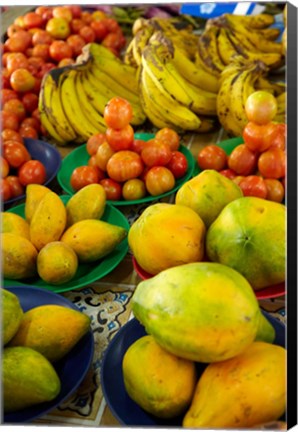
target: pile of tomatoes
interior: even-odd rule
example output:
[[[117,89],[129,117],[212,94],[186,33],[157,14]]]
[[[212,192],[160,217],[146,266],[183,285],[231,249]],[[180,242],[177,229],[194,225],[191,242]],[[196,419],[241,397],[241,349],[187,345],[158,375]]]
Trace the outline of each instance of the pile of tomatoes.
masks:
[[[41,135],[48,135],[40,122],[38,108],[38,99],[42,78],[51,69],[69,64],[73,64],[85,45],[91,42],[101,43],[118,56],[126,41],[121,28],[115,19],[110,18],[100,11],[87,12],[78,5],[66,5],[64,6],[39,6],[35,10],[17,18],[7,29],[7,38],[1,47],[2,67],[1,112],[1,118],[2,130],[13,130],[19,132],[22,137],[37,138]]]
[[[236,146],[228,157],[225,152],[220,146],[214,145],[208,145],[199,152],[198,157],[198,164],[201,169],[215,169],[238,184],[242,190],[244,196],[254,196],[277,202],[283,202],[285,195],[286,157],[286,125],[272,122],[277,110],[277,105],[274,96],[264,91],[258,91],[249,96],[246,103],[246,113],[249,121],[243,131],[243,139],[244,143]]]
[[[99,133],[89,138],[85,147],[89,156],[88,165],[80,166],[74,169],[71,175],[70,182],[73,189],[77,191],[88,184],[99,183],[105,188],[107,200],[136,200],[144,198],[146,195],[157,196],[169,191],[175,186],[175,181],[186,174],[188,167],[188,161],[184,154],[178,150],[180,146],[180,137],[174,130],[167,128],[159,130],[152,139],[146,141],[134,138],[134,131],[130,123],[133,114],[131,105],[124,98],[114,97],[107,104],[104,111],[104,118],[108,128],[104,134]]]

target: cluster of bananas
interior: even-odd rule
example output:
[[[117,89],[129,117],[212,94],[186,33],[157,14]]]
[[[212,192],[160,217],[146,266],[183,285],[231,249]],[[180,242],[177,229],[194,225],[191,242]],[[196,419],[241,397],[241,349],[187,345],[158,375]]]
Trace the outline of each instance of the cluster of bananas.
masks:
[[[97,133],[106,131],[106,124],[103,117],[104,108],[109,100],[116,96],[122,97],[129,101],[133,110],[132,125],[140,125],[146,120],[146,116],[142,108],[138,92],[138,83],[135,68],[125,64],[109,50],[102,45],[91,43],[84,47],[82,55],[77,59],[76,64],[52,70],[44,76],[39,97],[39,107],[41,122],[55,142],[61,146],[70,143],[80,144],[87,141],[90,136]]]
[[[215,76],[219,77],[222,71],[232,62],[235,57],[241,56],[244,60],[253,61],[261,61],[271,70],[281,67],[284,63],[284,57],[282,47],[282,43],[276,41],[280,33],[278,28],[268,28],[274,21],[274,16],[266,14],[261,14],[249,16],[242,16],[230,14],[225,14],[220,17],[208,20],[204,31],[199,37],[198,44],[198,48],[195,61],[197,65],[203,67],[206,71]]]
[[[138,71],[140,99],[144,112],[153,125],[158,128],[170,127],[178,131],[195,131],[199,133],[213,130],[217,123],[216,101],[219,88],[218,78],[205,71],[202,67],[195,65],[194,61],[197,50],[198,37],[192,33],[192,27],[177,29],[171,20],[154,18],[148,20],[141,18],[134,23],[133,30],[133,37],[126,50],[124,57],[124,61],[127,65],[135,67]]]

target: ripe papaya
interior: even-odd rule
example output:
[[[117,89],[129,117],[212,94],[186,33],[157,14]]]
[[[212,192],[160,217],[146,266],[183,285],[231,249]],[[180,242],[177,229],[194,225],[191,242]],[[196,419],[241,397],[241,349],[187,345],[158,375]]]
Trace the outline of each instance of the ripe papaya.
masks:
[[[28,278],[36,275],[36,261],[38,252],[32,243],[24,237],[15,234],[7,233],[1,234],[2,244],[2,270],[4,278],[12,279],[14,280]]]
[[[30,240],[30,228],[28,222],[22,217],[14,213],[8,212],[2,212],[1,215],[1,219],[2,223],[1,228],[1,232],[4,233],[6,232],[22,236],[29,240]]]
[[[23,315],[23,310],[19,301],[18,297],[13,293],[5,289],[1,288],[2,313],[2,342],[5,346],[13,337],[16,333],[18,329],[22,319]]]
[[[31,220],[36,209],[39,203],[44,196],[49,192],[51,192],[51,189],[43,185],[37,184],[29,184],[26,188],[25,208],[24,213],[25,211],[25,218],[28,222],[30,225]]]

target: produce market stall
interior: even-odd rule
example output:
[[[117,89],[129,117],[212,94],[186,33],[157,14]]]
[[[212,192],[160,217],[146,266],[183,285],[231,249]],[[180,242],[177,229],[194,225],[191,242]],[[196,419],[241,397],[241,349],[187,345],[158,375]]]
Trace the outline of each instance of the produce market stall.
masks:
[[[131,104],[133,112],[131,126],[137,140],[146,141],[154,138],[158,131],[165,128],[175,129],[180,141],[176,149],[182,152],[186,165],[181,174],[171,171],[175,183],[164,189],[159,189],[162,180],[157,181],[158,192],[150,194],[150,186],[144,195],[137,195],[125,199],[120,195],[113,197],[109,195],[99,219],[122,227],[128,233],[146,209],[160,203],[177,205],[177,192],[185,184],[209,168],[202,152],[211,145],[224,150],[226,161],[220,170],[233,170],[226,162],[234,150],[244,143],[242,136],[248,121],[240,99],[258,90],[267,90],[277,101],[273,120],[285,125],[285,98],[286,94],[284,56],[277,52],[277,36],[281,31],[266,24],[261,33],[267,49],[260,54],[247,48],[254,41],[249,39],[247,31],[239,37],[245,45],[237,54],[238,62],[232,63],[234,45],[220,45],[240,35],[236,31],[243,28],[232,15],[208,20],[188,15],[176,27],[162,26],[163,21],[149,22],[151,18],[140,5],[138,12],[131,8],[129,17],[125,8],[112,11],[123,29],[123,39],[118,48],[105,45],[118,60],[111,60],[101,48],[103,44],[86,32],[81,59],[75,63],[59,51],[46,61],[52,65],[40,75],[40,87],[38,93],[39,128],[23,132],[22,138],[32,156],[34,144],[44,142],[51,147],[43,161],[47,169],[46,177],[41,183],[63,199],[64,206],[83,187],[76,189],[72,177],[76,167],[89,165],[92,154],[86,144],[93,135],[106,133],[104,106],[122,88],[113,77],[114,73],[126,73],[127,83],[132,69],[138,68],[138,92],[125,91],[120,95]],[[135,323],[132,300],[141,281],[150,279],[154,273],[141,267],[136,258],[138,254],[132,241],[121,238],[112,253],[99,264],[80,263],[76,278],[59,284],[51,284],[46,278],[26,279],[4,276],[4,287],[19,296],[24,310],[39,305],[36,295],[42,304],[44,292],[48,294],[45,302],[72,307],[90,318],[90,329],[77,351],[82,350],[81,357],[72,363],[64,363],[61,368],[84,366],[83,370],[73,375],[68,388],[63,388],[63,398],[49,407],[45,405],[40,411],[24,410],[6,413],[5,423],[24,423],[28,421],[35,425],[72,426],[119,426],[125,424],[136,426],[139,420],[148,426],[171,425],[180,427],[181,423],[142,417],[142,412],[134,419],[135,423],[125,423],[124,409],[117,406],[117,380],[122,377],[121,371],[110,366],[120,344],[125,344],[126,338],[143,335]],[[284,280],[278,280],[256,290],[256,301],[261,311],[274,325],[277,345],[285,346],[284,334],[286,323],[286,290]],[[10,195],[3,203],[5,213],[16,214],[25,218],[27,193],[24,187],[19,195]],[[173,45],[180,55],[175,62],[175,73],[159,76],[159,69],[153,67],[160,55],[162,66],[173,51]],[[33,9],[17,7],[6,10],[2,15],[5,32],[20,17],[25,15]],[[267,200],[285,204],[285,173],[275,177],[283,196],[268,200],[269,183],[266,192]],[[271,429],[285,428],[285,418],[279,416],[268,423]],[[213,55],[209,38],[223,48],[221,60]],[[196,62],[190,60],[193,50],[197,51],[197,35],[201,35],[200,55]],[[236,172],[239,183],[249,174],[255,178],[256,171]],[[274,138],[282,146],[285,138],[284,127]],[[190,81],[187,94],[180,91],[188,78],[181,71],[186,70]],[[247,134],[252,133],[251,145],[258,146],[256,132],[247,130]],[[256,67],[246,68],[247,51]],[[196,86],[196,66],[204,89]],[[54,95],[59,93],[64,95],[59,109]],[[31,305],[25,297],[32,285],[38,288],[31,292]],[[100,7],[85,14],[86,24],[92,13],[100,12]],[[277,17],[282,16],[284,4],[274,11]],[[180,15],[176,8],[175,14],[165,13],[177,20]],[[97,83],[105,80],[106,87],[101,91]],[[243,79],[235,89],[234,83],[241,74]],[[113,154],[120,152],[115,138]],[[105,73],[100,67],[102,58],[108,59],[104,63]],[[160,164],[147,162],[149,169]],[[261,66],[257,59],[260,55],[264,58]],[[198,261],[210,260],[204,254]],[[54,213],[60,215],[58,202]],[[184,33],[185,38],[178,38],[178,32]],[[121,185],[128,179],[118,178]],[[10,60],[6,55],[6,71]],[[90,102],[94,88],[94,104]],[[95,241],[89,249],[97,249]],[[33,118],[33,108],[30,113],[27,117]],[[130,320],[130,331],[125,330]],[[169,43],[169,33],[174,38]],[[158,87],[157,82],[167,83]],[[87,86],[93,79],[93,87]],[[12,90],[7,83],[4,88]],[[219,86],[220,73],[223,78]],[[230,32],[230,39],[224,37]],[[81,97],[75,98],[75,91]],[[142,172],[130,178],[141,176]],[[88,198],[95,201],[95,195]]]

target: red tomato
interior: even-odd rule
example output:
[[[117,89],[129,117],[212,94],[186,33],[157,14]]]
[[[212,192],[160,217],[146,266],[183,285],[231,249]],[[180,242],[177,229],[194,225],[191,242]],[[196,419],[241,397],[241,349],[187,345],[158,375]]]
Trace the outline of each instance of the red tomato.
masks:
[[[9,129],[17,131],[19,127],[19,121],[18,117],[16,113],[10,113],[2,110],[1,113],[1,126],[3,130],[5,129]]]
[[[122,188],[121,184],[116,181],[112,179],[105,178],[99,182],[104,188],[106,193],[106,199],[109,200],[113,201],[117,201],[121,200],[122,194]]]
[[[286,146],[287,130],[286,125],[284,124],[277,124],[276,127],[277,134],[271,143],[271,148],[276,147],[280,148],[281,150],[285,150]]]
[[[23,138],[21,136],[17,131],[10,129],[3,129],[1,133],[1,137],[3,141],[3,142],[12,140],[13,141],[17,141],[21,143],[22,144],[24,144]]]
[[[270,178],[277,179],[281,178],[285,176],[286,168],[286,156],[285,152],[279,148],[275,147],[268,150],[260,155],[258,161],[258,168],[261,174],[265,178]]]
[[[106,171],[106,169],[107,163],[110,158],[115,152],[108,143],[108,142],[105,141],[99,146],[95,155],[97,164],[98,166],[101,170]]]
[[[28,12],[23,16],[23,20],[25,28],[28,29],[41,27],[43,24],[43,20],[41,16],[35,12]]]
[[[107,163],[106,169],[109,176],[112,179],[119,182],[123,182],[130,179],[138,177],[142,173],[144,166],[140,155],[134,152],[127,150],[122,150],[113,154]]]
[[[266,199],[267,195],[267,189],[266,184],[263,178],[259,176],[255,175],[250,175],[248,176],[243,178],[239,183],[239,185],[242,190],[244,196],[252,196],[261,198]]]
[[[37,46],[36,44],[32,50],[32,55],[33,57],[37,57],[43,59],[44,62],[47,62],[50,58],[50,46],[52,45],[46,44],[38,44]]]
[[[25,119],[26,115],[26,111],[24,106],[22,102],[18,99],[11,99],[4,104],[3,109],[5,111],[10,113],[14,113],[18,116],[19,122],[20,122]]]
[[[36,118],[32,117],[27,117],[21,122],[20,127],[20,133],[24,134],[24,133],[28,135],[28,129],[30,132],[30,128],[29,130],[28,127],[33,128],[37,133],[40,132],[40,123]],[[35,136],[35,131],[34,134]]]
[[[280,203],[282,202],[285,196],[285,191],[284,186],[280,180],[276,179],[264,179],[267,189],[268,192],[267,197],[268,200],[273,201]]]
[[[52,59],[53,59],[57,62],[58,62],[65,58],[71,58],[73,54],[72,48],[66,41],[60,40],[56,40],[52,42],[52,43],[49,47],[49,53]]]
[[[90,24],[93,20],[92,15],[90,12],[83,10],[85,11],[82,11],[80,19],[81,18],[85,24],[90,25]]]
[[[21,68],[16,70],[11,74],[10,80],[10,84],[13,90],[17,91],[22,93],[27,92],[33,89],[35,84],[35,79],[33,75],[26,69]]]
[[[25,93],[22,97],[22,102],[25,109],[28,113],[32,113],[34,110],[38,108],[38,103],[39,99],[37,95],[34,93],[28,92],[30,93]]]
[[[74,57],[76,57],[82,53],[82,50],[86,43],[85,41],[80,35],[76,34],[73,34],[69,36],[66,41],[69,46],[71,47],[72,51]]]
[[[15,168],[19,168],[23,164],[31,159],[31,156],[27,149],[24,145],[19,142],[15,141],[6,141],[3,145],[3,155],[11,167]]]
[[[30,160],[26,162],[19,168],[18,172],[18,176],[21,184],[25,186],[32,183],[38,184],[42,184],[45,183],[46,179],[46,170],[44,164],[38,160]]]
[[[88,25],[84,25],[79,31],[79,35],[84,39],[86,43],[90,43],[94,42],[96,38],[95,33],[95,31]]]
[[[150,195],[155,196],[160,195],[171,190],[175,185],[175,180],[174,176],[171,171],[167,168],[163,166],[157,166],[150,168],[147,173],[145,181],[146,187]]]
[[[271,145],[277,135],[277,131],[276,124],[270,123],[263,125],[259,125],[250,121],[245,127],[243,131],[243,138],[245,143],[250,150],[255,151],[262,152],[268,149]]]
[[[87,153],[91,156],[96,154],[97,151],[99,146],[103,143],[106,142],[106,138],[105,134],[101,133],[99,133],[91,136],[87,141],[86,145],[86,149]]]
[[[205,147],[199,152],[197,160],[198,160],[198,166],[203,170],[208,169],[212,169],[217,171],[221,171],[226,167],[227,163],[227,156],[224,150],[220,147],[214,144],[210,144]]]
[[[1,106],[2,106],[9,100],[18,98],[17,92],[11,89],[10,89],[5,88],[1,89],[1,98],[0,96]]]
[[[1,178],[0,181],[0,194],[3,200],[3,201],[7,201],[12,198],[12,194],[9,183],[8,183],[6,178]]]
[[[16,70],[20,68],[22,68],[27,69],[29,65],[29,61],[25,54],[24,55],[21,51],[16,53],[9,53],[7,56],[6,67],[10,75]]]
[[[96,160],[96,156],[94,155],[88,159],[88,166],[92,166],[93,167],[97,170],[98,174],[99,181],[105,178],[106,178],[106,173],[98,167]]]
[[[147,143],[148,142],[140,139],[134,139],[134,140],[131,146],[130,150],[140,154],[144,147],[145,147]]]
[[[109,33],[113,32],[117,32],[115,31],[119,30],[119,25],[117,21],[115,19],[111,18],[104,18],[102,21],[107,29]]]
[[[98,20],[96,20],[91,22],[90,27],[94,30],[95,34],[95,40],[96,42],[100,42],[105,38],[108,33],[108,29],[107,28],[102,21]]]
[[[75,60],[72,58],[65,58],[59,61],[61,62],[58,63],[58,67],[64,67],[70,65],[75,64]]]
[[[82,9],[80,5],[68,5],[68,6],[71,10],[73,18],[74,19],[76,19],[80,17],[82,13]]]
[[[9,168],[9,163],[7,161],[4,157],[0,156],[0,177],[3,178],[7,177],[9,173],[10,167]]]
[[[262,125],[268,124],[275,116],[277,112],[277,101],[275,97],[270,93],[264,90],[259,90],[251,94],[247,99],[245,105],[245,110],[249,121]]]
[[[108,33],[102,41],[101,44],[110,50],[116,55],[118,55],[118,51],[122,49],[126,42],[126,40],[124,36],[119,32],[110,32],[112,33]]]
[[[132,119],[133,115],[132,105],[126,100],[120,97],[113,97],[106,105],[104,111],[104,119],[108,127],[114,129],[122,129],[128,125]]]
[[[228,167],[238,174],[246,176],[251,174],[255,171],[257,164],[257,157],[256,153],[252,152],[245,144],[240,144],[234,149],[228,158]]]
[[[16,24],[12,24],[10,25],[9,25],[6,32],[8,37],[10,37],[14,34],[23,29],[20,26]]]
[[[169,162],[166,166],[173,174],[176,180],[182,177],[186,174],[188,167],[188,163],[187,159],[183,153],[179,151],[173,151],[172,154],[171,158]]]
[[[24,138],[29,138],[38,139],[38,132],[34,127],[30,126],[29,126],[25,124],[24,126],[20,126],[19,131],[20,135]]]
[[[79,18],[74,18],[70,23],[71,30],[72,34],[78,34],[81,28],[85,26],[85,24],[83,20]]]
[[[232,180],[233,179],[238,175],[233,171],[234,170],[227,168],[229,169],[226,169],[219,171],[219,173]]]
[[[141,157],[143,161],[146,165],[150,167],[157,166],[162,166],[167,165],[170,161],[172,157],[172,152],[169,145],[164,142],[158,140],[158,139],[154,138],[154,139],[149,140],[144,148],[141,153]]]
[[[146,188],[145,183],[141,179],[135,178],[133,179],[128,180],[123,184],[122,191],[122,195],[125,200],[129,200],[129,201],[133,200],[137,200],[141,199],[146,196],[147,191]]]
[[[4,45],[8,50],[10,52],[20,53],[24,53],[30,46],[32,38],[32,35],[28,32],[24,30],[19,30],[10,37],[5,41]]]
[[[174,130],[170,128],[162,128],[156,133],[155,138],[156,138],[161,141],[166,142],[170,147],[172,151],[175,151],[179,149],[180,143],[180,138],[177,132]]]
[[[95,167],[89,166],[80,166],[76,168],[75,168],[71,175],[70,181],[72,188],[76,191],[80,189],[89,184],[98,183],[99,181],[98,172]]]
[[[59,18],[63,18],[70,23],[73,18],[72,10],[67,6],[54,6],[53,9],[52,14],[53,12],[53,17]]]
[[[33,46],[41,44],[47,44],[49,45],[53,42],[53,38],[46,30],[40,29],[32,35],[32,44]]]
[[[113,129],[109,127],[108,127],[106,131],[106,135],[107,141],[111,147],[114,151],[127,150],[131,148],[134,138],[134,131],[131,125],[129,123],[128,125],[121,129]]]
[[[16,197],[24,194],[25,193],[25,189],[23,185],[21,183],[18,176],[12,175],[11,175],[7,177],[6,178],[10,186],[11,192],[12,197]]]

